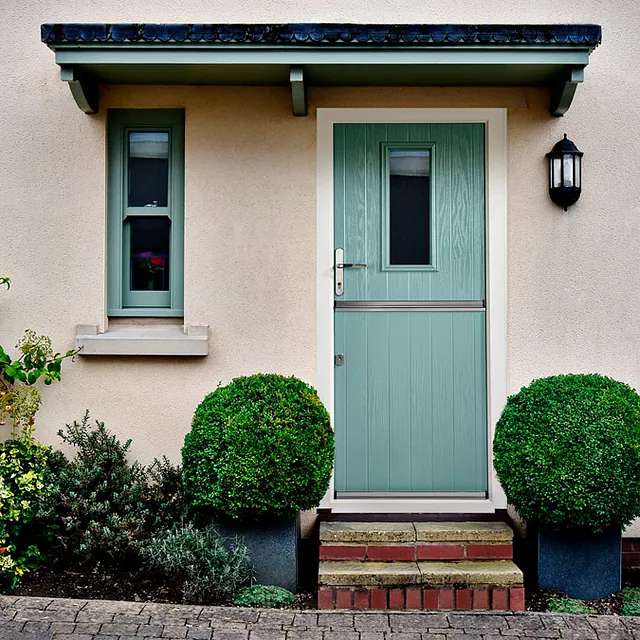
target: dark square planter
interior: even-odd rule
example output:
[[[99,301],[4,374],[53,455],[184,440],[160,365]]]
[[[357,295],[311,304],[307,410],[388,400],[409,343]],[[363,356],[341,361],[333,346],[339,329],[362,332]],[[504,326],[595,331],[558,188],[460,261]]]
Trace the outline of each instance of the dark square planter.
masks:
[[[599,534],[578,530],[555,532],[547,530],[543,527],[527,526],[527,535],[529,552],[537,571],[537,584],[540,589],[556,588],[573,598],[584,600],[589,600],[607,597],[621,589],[621,532],[619,528]]]
[[[274,585],[282,587],[296,593],[298,583],[298,553],[299,519],[295,518],[287,521],[265,522],[219,522],[214,525],[221,535],[228,537],[240,536],[246,545],[255,571],[255,583],[265,585]]]

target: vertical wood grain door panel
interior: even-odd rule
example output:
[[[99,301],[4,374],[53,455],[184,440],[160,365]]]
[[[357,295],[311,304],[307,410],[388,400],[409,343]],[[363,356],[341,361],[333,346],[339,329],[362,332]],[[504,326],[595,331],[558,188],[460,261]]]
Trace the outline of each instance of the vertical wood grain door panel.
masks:
[[[364,263],[367,269],[344,269],[344,294],[335,297],[335,350],[344,356],[344,364],[335,367],[336,491],[339,495],[470,494],[482,496],[487,488],[486,356],[484,246],[484,126],[480,124],[343,124],[334,126],[335,248],[344,248],[344,263]],[[421,256],[419,265],[396,259],[405,248],[410,256]],[[415,225],[412,216],[429,216]],[[375,311],[365,306],[373,302],[380,306]],[[390,203],[397,218],[390,222]],[[407,303],[415,303],[416,309],[406,310]],[[428,308],[437,302],[438,310]]]

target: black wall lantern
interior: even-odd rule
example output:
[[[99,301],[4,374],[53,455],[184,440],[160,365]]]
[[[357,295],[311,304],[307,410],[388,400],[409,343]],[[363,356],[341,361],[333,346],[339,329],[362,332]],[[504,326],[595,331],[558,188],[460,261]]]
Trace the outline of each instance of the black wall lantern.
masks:
[[[552,151],[546,154],[549,160],[549,193],[552,201],[566,210],[579,199],[581,191],[581,159],[584,153],[579,151],[573,142],[564,133],[564,138],[553,147]]]

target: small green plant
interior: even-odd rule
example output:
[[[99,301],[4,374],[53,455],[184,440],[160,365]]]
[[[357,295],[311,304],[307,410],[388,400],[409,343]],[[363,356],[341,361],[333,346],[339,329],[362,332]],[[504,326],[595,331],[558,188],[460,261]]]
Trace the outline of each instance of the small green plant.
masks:
[[[555,596],[549,601],[548,612],[556,613],[575,614],[591,614],[595,612],[587,606],[583,601],[566,597]]]
[[[623,605],[620,615],[627,616],[640,616],[640,588],[627,587],[622,591]]]
[[[240,607],[275,608],[282,608],[291,605],[295,600],[295,595],[286,589],[277,586],[269,585],[255,585],[242,589],[235,597],[233,604]]]
[[[207,396],[195,411],[191,431],[187,434],[182,452],[185,492],[197,506],[213,509],[218,513],[233,519],[291,518],[299,511],[316,507],[327,490],[333,465],[334,443],[330,419],[315,390],[297,378],[270,374],[237,378]]]
[[[612,528],[621,528],[640,515],[640,397],[629,385],[595,374],[572,374],[539,379],[509,398],[503,413],[497,424],[494,445],[495,468],[509,501],[526,521],[540,524],[552,529],[583,529],[597,533]]]
[[[33,526],[38,504],[44,494],[46,465],[50,454],[50,448],[40,444],[26,433],[0,444],[0,577],[4,581],[9,581],[13,589],[23,574],[39,565],[42,559],[38,545],[38,534],[44,533]]]
[[[122,443],[106,429],[104,423],[96,421],[95,428],[90,428],[89,413],[82,420],[66,426],[66,431],[60,430],[58,434],[64,442],[77,448],[76,458],[70,461],[60,454],[53,457],[47,478],[48,489],[41,503],[39,518],[54,527],[56,547],[73,556],[77,564],[123,564],[134,558],[150,532],[153,517],[149,509],[147,473],[144,467],[137,462],[129,464],[126,457],[132,441]]]
[[[4,348],[0,345],[0,424],[5,424],[8,418],[12,421],[14,436],[19,429],[32,436],[35,415],[41,406],[41,396],[35,385],[41,378],[46,386],[61,379],[61,368],[63,360],[74,357],[80,350],[69,350],[64,355],[53,352],[51,339],[28,329],[16,345],[21,355],[15,359],[5,352]]]
[[[212,526],[197,530],[192,524],[178,526],[152,539],[143,551],[143,556],[147,564],[152,570],[169,579],[181,582],[184,601],[197,604],[230,602],[239,589],[251,582],[252,571],[246,547],[240,540],[228,540],[220,536]]]
[[[9,277],[0,277],[0,286],[6,286],[7,289],[10,289],[11,281]]]

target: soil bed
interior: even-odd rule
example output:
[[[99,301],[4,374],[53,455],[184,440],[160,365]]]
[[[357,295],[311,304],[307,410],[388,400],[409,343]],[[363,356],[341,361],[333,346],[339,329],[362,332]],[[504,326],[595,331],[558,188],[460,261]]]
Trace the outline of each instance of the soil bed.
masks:
[[[189,604],[184,601],[179,585],[169,584],[140,570],[132,571],[101,571],[84,569],[70,570],[46,567],[42,567],[25,575],[15,590],[4,592],[9,595],[85,599],[95,599],[184,604]],[[287,608],[298,609],[312,609],[316,607],[316,598],[314,593],[300,593],[293,604]],[[226,605],[232,604],[227,601],[207,604]]]
[[[526,589],[525,593],[526,597],[526,610],[536,612],[547,612],[549,602],[553,596],[561,597],[566,597],[565,594],[557,590],[540,590]],[[622,593],[620,592],[608,597],[596,600],[585,601],[585,604],[595,613],[601,615],[619,615],[623,605]],[[623,570],[622,580],[623,588],[628,587],[640,587],[640,570]]]

